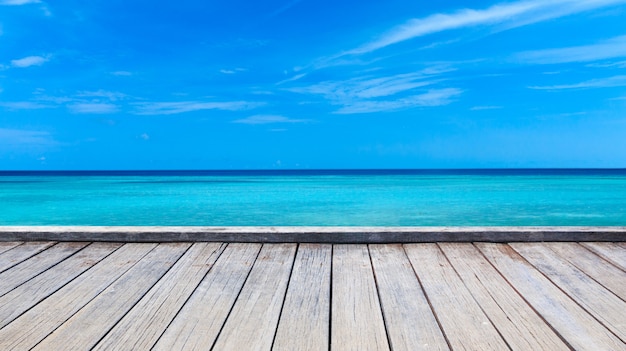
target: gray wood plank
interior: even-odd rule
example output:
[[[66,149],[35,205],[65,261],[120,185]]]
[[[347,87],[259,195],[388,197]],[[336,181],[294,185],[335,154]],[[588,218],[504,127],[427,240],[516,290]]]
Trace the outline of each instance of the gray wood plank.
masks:
[[[22,244],[0,254],[0,272],[2,272],[37,254],[42,251],[55,244],[55,242],[27,242]]]
[[[151,349],[206,274],[211,268],[224,249],[226,244],[212,243],[195,243],[166,275],[161,278],[158,282],[123,318],[92,350],[147,350]]]
[[[476,247],[469,243],[439,243],[440,247],[461,278],[472,295],[505,339],[512,350],[544,350],[548,351],[569,350],[569,348],[553,330],[535,312],[484,257]]]
[[[189,247],[190,243],[171,243],[167,244],[160,244],[91,301],[55,330],[32,349],[33,351],[62,350],[89,350],[112,328],[177,261]]]
[[[214,265],[198,286],[175,318],[165,331],[153,349],[166,351],[177,350],[209,350],[217,337],[252,267],[261,248],[261,244],[229,244]]]
[[[75,243],[59,243],[21,263],[1,273],[0,274],[0,296],[1,296],[37,275],[43,272],[49,268],[85,247],[89,243],[83,243],[77,242]]]
[[[564,293],[546,277],[508,245],[487,243],[476,243],[476,245],[487,258],[503,275],[525,299],[552,327],[556,332],[560,334],[571,347],[576,350],[623,350],[624,343]]]
[[[0,240],[0,254],[22,244],[24,242],[20,241],[13,241],[1,242]]]
[[[323,244],[300,244],[298,249],[282,312],[280,318],[272,350],[329,350],[330,301],[330,283],[332,256],[332,246]]]
[[[333,249],[331,321],[331,350],[389,350],[389,346],[378,295],[368,250],[367,245],[335,245]]]
[[[444,332],[453,350],[505,350],[509,349],[507,345],[489,319],[483,312],[442,252],[436,244],[409,244],[404,246],[407,255],[411,262]]]
[[[386,327],[391,348],[395,351],[402,350],[449,350],[449,347],[426,298],[409,260],[400,244],[374,244],[369,246],[372,263],[375,275]]]
[[[623,300],[626,300],[626,272],[614,266],[596,254],[577,243],[545,243],[544,245],[568,261],[570,264],[575,266],[618,296]]]
[[[276,330],[296,251],[296,244],[264,244],[260,253],[223,328],[216,341],[214,350],[270,350]]]
[[[121,246],[121,244],[111,243],[94,243],[50,269],[16,288],[0,298],[0,329],[23,313],[59,289],[73,279],[78,276]]]
[[[626,310],[626,303],[587,275],[541,243],[513,243],[509,245],[514,249],[558,286],[574,300],[622,340],[626,340],[626,318],[623,317]]]
[[[623,243],[610,243],[588,242],[583,242],[582,245],[591,250],[608,261],[620,268],[626,271],[626,248],[624,248]]]
[[[127,244],[120,248],[80,276],[23,314],[0,330],[0,349],[17,350],[26,350],[32,348],[116,280],[156,246],[155,244]]]

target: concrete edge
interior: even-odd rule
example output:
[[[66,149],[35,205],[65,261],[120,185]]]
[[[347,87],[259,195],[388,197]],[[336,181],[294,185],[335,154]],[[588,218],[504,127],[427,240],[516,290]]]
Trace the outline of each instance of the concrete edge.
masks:
[[[0,241],[98,241],[121,242],[233,242],[278,243],[407,243],[434,242],[493,242],[600,241],[611,242],[626,241],[626,226],[565,227],[561,226],[521,227],[506,226],[478,227],[281,227],[277,226],[255,227],[129,226],[0,226]]]

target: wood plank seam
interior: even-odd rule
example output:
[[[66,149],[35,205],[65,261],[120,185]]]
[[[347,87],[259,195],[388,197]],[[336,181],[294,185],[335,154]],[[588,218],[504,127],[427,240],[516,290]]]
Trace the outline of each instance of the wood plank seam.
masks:
[[[511,287],[526,303],[544,322],[570,349],[574,351],[576,350],[560,332],[551,325],[545,318],[526,298],[516,287],[515,285],[511,283],[509,279],[500,271],[492,261],[488,259],[488,258],[480,248],[476,247],[475,243],[472,243],[477,250],[498,273]],[[509,246],[507,242],[507,246]]]
[[[428,294],[424,288],[423,284],[413,265],[413,263],[409,258],[406,252],[406,248],[404,244],[402,246],[403,251],[408,260],[420,286],[428,303],[430,310],[431,310],[439,328],[441,331],[445,340],[449,350],[453,350],[452,346],[447,334],[442,325],[439,317],[435,309],[432,304],[431,300]]]
[[[20,257],[20,260],[15,262],[11,265],[0,269],[0,273],[4,272],[12,268],[36,255],[43,252],[50,247],[51,247],[59,243],[55,241],[47,243],[49,244],[30,253],[28,253],[28,256]],[[44,243],[46,242],[35,241],[33,242],[25,242],[8,250],[2,253],[3,255],[10,254],[12,251],[24,246],[30,244],[34,245],[38,243]]]
[[[602,287],[607,291],[616,297],[624,302],[626,302],[626,300],[617,294],[612,290],[600,281],[595,278],[590,274],[586,271],[582,269],[574,262],[555,251],[554,249],[549,246],[546,247],[557,256],[566,261],[566,262],[574,267],[584,274],[589,278]],[[600,256],[596,255],[596,256],[601,258]],[[609,262],[605,260],[604,260],[602,261]],[[583,247],[585,246],[580,245]]]
[[[189,245],[175,261],[171,264],[169,268],[167,268],[159,278],[155,280],[149,288],[145,289],[144,293],[131,305],[123,315],[119,316],[118,320],[113,324],[111,326],[95,343],[93,343],[94,347],[103,340],[128,313],[138,304],[159,281],[161,279],[172,269],[191,248],[192,245]]]
[[[443,256],[463,284],[463,286],[471,293],[469,294],[476,303],[482,312],[489,321],[489,323],[493,326],[497,333],[504,342],[509,349],[509,350],[513,350],[509,342],[504,336],[501,332],[498,327],[493,321],[491,316],[485,311],[483,307],[480,303],[471,292],[470,288],[450,260],[443,249],[441,247],[439,243],[436,243],[437,248],[440,250]],[[490,294],[492,293],[488,291],[491,297],[496,303],[501,310],[503,308],[498,304],[496,299]]]
[[[121,248],[124,245],[120,245],[120,246],[114,249],[109,253],[96,262],[95,262],[88,268],[82,272],[58,287],[56,290],[52,291],[47,295],[42,298],[41,300],[23,311],[18,315],[17,315],[10,321],[4,326],[6,326],[26,313],[43,301],[50,297],[58,291],[62,289],[76,279],[89,272],[96,265]],[[93,244],[93,242],[86,246],[87,247]],[[0,327],[1,329],[5,327]]]
[[[585,307],[583,303],[581,303],[570,293],[569,293],[542,270],[525,257],[522,253],[515,249],[515,247],[509,245],[520,257],[530,265],[537,271],[547,279],[550,283],[558,288],[566,297],[577,305],[585,312],[596,321],[610,333],[612,334],[619,340],[626,344],[626,340],[621,337],[614,332],[611,328],[611,326],[600,320],[594,312],[589,306]],[[617,296],[609,290],[605,288],[612,296]],[[584,276],[587,274],[583,272]],[[575,269],[580,270],[575,267]],[[553,252],[555,251],[549,250]]]
[[[626,269],[618,265],[614,262],[608,259],[608,258],[594,250],[593,248],[587,245],[586,246],[584,242],[578,242],[578,244],[587,250],[599,257],[604,261],[609,263],[610,265],[615,267],[624,272],[626,272]]]
[[[626,266],[624,266],[614,261],[609,257],[608,257],[602,252],[592,245],[593,243],[594,242],[589,243],[585,242],[579,242],[582,246],[586,248],[610,263],[614,266],[621,270],[626,272]],[[611,242],[611,244],[619,245],[621,243],[619,242]]]
[[[387,325],[388,323],[385,317],[385,314],[383,310],[382,301],[380,294],[380,292],[378,280],[376,271],[372,262],[372,259],[370,249],[370,245],[367,245],[367,249],[369,260],[370,265],[372,270],[377,295],[380,302],[379,304],[379,308],[380,308],[383,321],[383,324],[385,329],[385,333],[389,347],[392,349],[392,345]]]
[[[172,318],[156,340],[151,349],[155,348],[154,347],[163,336],[167,330],[178,316],[185,306],[189,301],[193,295],[193,291],[187,297],[184,302],[176,313]],[[198,282],[194,290],[195,291],[209,273],[214,270],[215,262],[217,262],[224,252],[229,243],[221,243],[221,245],[218,249],[218,251],[221,250],[218,256],[213,264],[207,272],[203,276]]]
[[[246,275],[246,277],[237,294],[237,296],[230,307],[229,311],[221,326],[219,331],[216,335],[209,349],[211,351],[213,351],[216,344],[236,304],[246,283],[247,282],[254,267],[262,250],[264,245],[262,245],[259,249],[255,257],[254,262],[251,266]]]
[[[288,279],[287,287],[286,288],[283,297],[280,312],[278,318],[278,322],[275,329],[274,328],[274,333],[271,344],[270,350],[274,348],[274,344],[275,342],[279,324],[282,316],[285,303],[286,299],[287,293],[289,290],[289,286],[291,282],[295,263],[298,256],[298,252],[300,249],[300,243],[296,244],[296,249],[294,255],[294,259],[292,260],[290,272]]]
[[[101,292],[107,289],[122,277],[127,271],[131,269],[136,265],[146,256],[155,249],[159,245],[155,245],[155,246],[143,255],[124,272],[109,284],[99,293],[95,296],[87,301],[81,308],[76,311],[71,315],[67,316],[68,317],[56,326],[56,327],[49,331],[49,333],[35,344],[32,348],[36,347],[55,331],[70,319],[77,313],[86,306],[99,296]]]

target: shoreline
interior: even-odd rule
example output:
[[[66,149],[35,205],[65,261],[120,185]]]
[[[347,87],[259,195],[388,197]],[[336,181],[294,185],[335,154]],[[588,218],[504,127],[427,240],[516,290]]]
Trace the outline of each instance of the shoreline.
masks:
[[[325,243],[344,244],[359,243],[413,243],[436,242],[532,242],[555,241],[565,242],[588,241],[626,241],[626,226],[457,226],[411,227],[385,226],[378,227],[318,226],[130,226],[0,226],[0,242],[13,241],[96,241],[119,242],[237,242],[260,243]]]

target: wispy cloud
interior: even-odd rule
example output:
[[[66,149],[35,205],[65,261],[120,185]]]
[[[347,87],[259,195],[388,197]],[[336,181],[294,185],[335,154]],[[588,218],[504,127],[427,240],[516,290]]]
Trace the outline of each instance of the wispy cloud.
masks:
[[[95,91],[82,91],[77,93],[76,96],[79,97],[97,98],[104,99],[111,101],[116,101],[128,98],[128,95],[118,92],[109,91],[101,90]]]
[[[52,105],[35,102],[27,101],[20,101],[18,102],[0,102],[0,106],[10,110],[32,110],[39,109],[52,108],[57,107]]]
[[[110,75],[119,76],[132,76],[133,74],[132,72],[126,71],[115,71],[110,73],[112,74]]]
[[[40,66],[44,64],[45,62],[49,61],[49,57],[39,56],[29,56],[20,59],[16,59],[11,61],[11,66],[19,68],[24,68],[34,66]]]
[[[223,102],[182,101],[181,101],[179,102],[149,102],[136,104],[136,109],[135,113],[141,115],[163,115],[176,114],[195,111],[208,110],[219,110],[236,111],[252,109],[264,105],[264,103],[260,102],[237,101]]]
[[[73,113],[82,114],[98,114],[113,113],[119,111],[118,105],[107,103],[74,103],[76,104],[71,104],[66,107]]]
[[[596,44],[580,46],[530,51],[522,52],[514,56],[515,59],[526,63],[549,64],[575,62],[585,62],[624,57],[626,57],[626,35],[613,38]]]
[[[429,107],[446,105],[450,103],[459,95],[463,92],[461,89],[453,88],[445,88],[443,89],[432,89],[425,93],[393,100],[359,101],[345,106],[336,111],[337,114],[355,114],[360,113],[387,112],[417,107]]]
[[[254,125],[264,124],[287,123],[305,123],[310,122],[310,120],[304,119],[294,119],[279,115],[255,115],[242,119],[235,120],[231,123],[247,124]]]
[[[223,74],[234,74],[247,71],[243,68],[236,68],[234,69],[221,69],[219,72]]]
[[[291,82],[296,81],[306,76],[308,74],[304,73],[301,73],[289,78],[283,80],[276,83],[276,85],[280,85]]]
[[[558,90],[575,89],[598,88],[617,87],[626,86],[626,75],[616,75],[618,76],[607,77],[609,78],[594,79],[578,83],[572,84],[557,85],[545,86],[530,86],[529,88],[533,89],[544,90]]]
[[[0,5],[16,5],[14,6],[20,5],[33,4],[37,3],[41,3],[41,1],[39,0],[0,0]]]
[[[0,128],[0,145],[19,146],[27,145],[34,146],[47,146],[57,144],[50,133],[46,131],[27,130],[19,129],[12,129]]]
[[[502,109],[502,106],[496,106],[486,105],[484,106],[474,106],[469,109],[472,111],[488,110],[501,109]]]
[[[531,0],[497,4],[485,9],[464,9],[451,13],[440,13],[431,15],[427,17],[413,19],[390,30],[378,38],[343,54],[362,54],[372,52],[400,42],[427,35],[450,30],[481,26],[491,26],[498,30],[509,29],[577,13],[626,2],[625,0]]]

